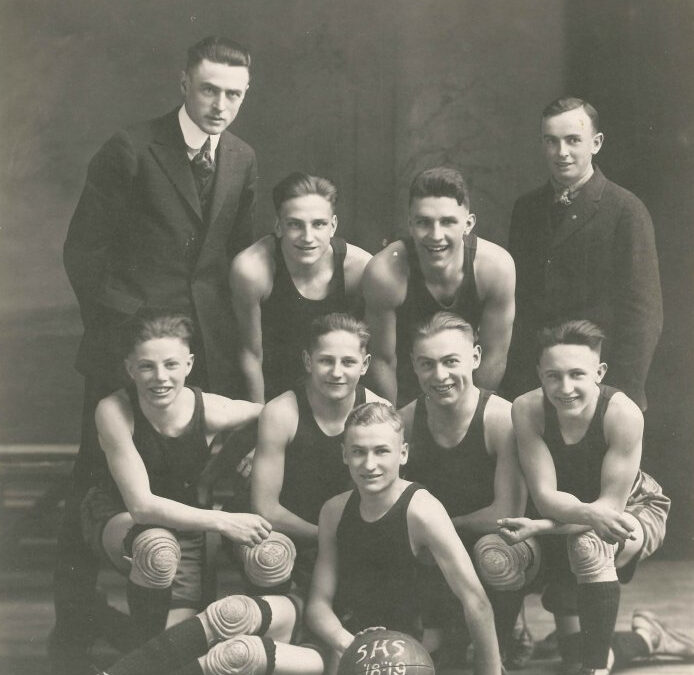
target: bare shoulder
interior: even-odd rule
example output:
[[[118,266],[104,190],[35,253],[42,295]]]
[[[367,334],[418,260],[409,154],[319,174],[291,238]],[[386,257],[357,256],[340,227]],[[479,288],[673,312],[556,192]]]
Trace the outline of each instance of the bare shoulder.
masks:
[[[125,389],[120,389],[100,400],[96,408],[96,412],[97,416],[106,417],[113,414],[119,414],[127,417],[132,418],[132,406],[128,395]]]
[[[419,489],[413,495],[408,508],[407,518],[410,523],[426,529],[435,524],[437,520],[445,519],[449,519],[444,507],[439,500],[426,489]]]
[[[484,287],[494,288],[507,286],[511,283],[515,283],[515,265],[512,256],[502,247],[490,241],[477,237],[477,252],[474,263],[476,280]]]
[[[627,395],[622,392],[617,392],[611,398],[605,413],[604,423],[606,431],[619,434],[632,436],[642,434],[644,423],[643,414],[639,408]]]
[[[388,405],[392,404],[386,399],[379,396],[370,390],[365,387],[365,402],[377,402],[382,403]]]
[[[512,405],[509,401],[493,393],[489,398],[487,405],[484,412],[484,420],[485,426],[488,424],[495,427],[504,426],[508,426],[512,425],[511,416]]]
[[[295,435],[296,429],[298,425],[299,413],[298,405],[296,397],[293,391],[286,391],[267,403],[263,408],[259,418],[259,428],[269,430],[275,435],[279,434],[281,435],[285,434],[291,438]]]
[[[512,405],[512,416],[515,423],[523,419],[527,419],[535,426],[541,423],[541,427],[544,428],[544,417],[543,394],[542,389],[538,388],[521,395],[515,399]]]
[[[397,307],[404,301],[409,273],[405,244],[399,240],[390,244],[384,249],[371,258],[364,271],[363,282],[363,291],[368,303],[372,303],[378,306],[389,307]]]
[[[397,411],[403,422],[405,439],[405,440],[409,440],[411,436],[414,422],[414,418],[417,400],[415,399]]]
[[[336,528],[342,515],[347,502],[353,491],[349,490],[333,497],[326,501],[321,509],[320,516],[320,520],[321,524],[330,526]]]
[[[271,292],[274,273],[274,253],[275,241],[271,235],[267,235],[236,255],[231,264],[230,275],[232,290],[242,291],[260,297],[266,297]]]

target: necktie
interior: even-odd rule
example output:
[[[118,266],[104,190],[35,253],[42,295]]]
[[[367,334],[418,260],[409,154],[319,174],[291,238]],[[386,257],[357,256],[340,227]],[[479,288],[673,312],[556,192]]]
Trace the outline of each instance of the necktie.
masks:
[[[560,204],[564,206],[568,206],[572,203],[571,194],[571,189],[567,187],[560,192],[555,194],[554,201],[556,204]]]
[[[192,169],[199,195],[201,195],[205,187],[213,174],[215,170],[215,162],[211,154],[211,143],[209,135],[198,153],[194,157],[191,162]]]

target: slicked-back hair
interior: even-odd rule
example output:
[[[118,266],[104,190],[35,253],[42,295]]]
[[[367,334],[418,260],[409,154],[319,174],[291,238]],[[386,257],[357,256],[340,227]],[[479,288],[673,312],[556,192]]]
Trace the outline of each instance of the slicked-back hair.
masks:
[[[461,172],[456,168],[441,166],[424,170],[415,177],[411,184],[409,194],[409,205],[415,199],[429,197],[447,197],[455,199],[459,205],[464,205],[469,211],[470,205],[469,190]]]
[[[152,339],[171,337],[180,339],[190,348],[194,330],[192,319],[187,314],[163,310],[144,309],[139,311],[134,320],[127,326],[122,335],[122,344],[124,357],[130,355],[137,345]]]
[[[544,351],[554,346],[563,344],[587,346],[593,351],[600,355],[603,342],[607,337],[602,329],[595,324],[587,320],[571,320],[542,328],[538,333],[537,340],[538,344],[537,361],[539,361]]]
[[[593,129],[596,134],[600,132],[600,124],[599,115],[595,107],[585,100],[576,97],[567,96],[556,99],[545,107],[542,113],[542,119],[550,118],[571,110],[582,108],[590,119],[592,123]]]
[[[314,350],[320,337],[327,334],[338,331],[342,331],[353,334],[358,338],[361,350],[366,351],[368,343],[370,338],[370,334],[366,324],[345,313],[340,313],[334,312],[317,317],[311,323],[309,333],[309,340],[308,349],[309,353]]]
[[[392,405],[376,401],[361,404],[353,408],[346,419],[344,429],[344,436],[350,427],[359,426],[369,426],[383,423],[387,423],[398,433],[402,432],[404,424],[401,418]]]
[[[293,172],[276,184],[272,193],[274,206],[278,214],[283,203],[291,199],[314,194],[325,198],[331,205],[334,213],[338,195],[336,186],[329,179],[308,174],[301,172]]]
[[[447,311],[439,311],[429,318],[417,323],[413,328],[410,335],[411,339],[411,351],[414,352],[415,343],[420,340],[430,337],[446,330],[457,330],[469,338],[473,345],[476,341],[476,332],[470,323],[458,315]]]
[[[188,49],[186,67],[186,72],[190,72],[194,68],[201,63],[203,59],[216,63],[220,63],[232,66],[239,66],[247,68],[250,74],[251,60],[250,52],[239,43],[224,37],[212,35],[206,37]]]

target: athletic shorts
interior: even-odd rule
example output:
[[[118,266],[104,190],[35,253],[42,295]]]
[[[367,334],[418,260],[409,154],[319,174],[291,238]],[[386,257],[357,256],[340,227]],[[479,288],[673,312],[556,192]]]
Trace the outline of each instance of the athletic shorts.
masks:
[[[176,538],[181,550],[181,558],[172,585],[172,593],[171,608],[190,608],[198,610],[202,608],[202,577],[204,553],[204,532],[181,532],[168,528],[161,528],[169,530]],[[90,549],[100,558],[112,564],[104,548],[102,539],[103,531],[109,520],[117,514],[125,512],[123,502],[101,487],[92,487],[87,493],[81,505],[81,521],[83,538]],[[133,525],[124,539],[121,552],[124,557],[132,558],[132,543],[135,537],[145,530],[161,526],[153,525]]]
[[[666,522],[670,506],[670,499],[663,494],[661,486],[648,474],[641,471],[628,498],[625,510],[639,521],[643,529],[644,539],[641,549],[625,566],[616,569],[620,583],[627,583],[633,578],[638,562],[652,555],[663,543],[666,532]],[[542,553],[542,562],[539,582],[544,588],[542,599],[543,606],[550,612],[560,615],[577,615],[576,580],[570,569],[566,544],[566,535],[551,535],[538,538]],[[624,545],[620,545],[614,556],[617,557]]]

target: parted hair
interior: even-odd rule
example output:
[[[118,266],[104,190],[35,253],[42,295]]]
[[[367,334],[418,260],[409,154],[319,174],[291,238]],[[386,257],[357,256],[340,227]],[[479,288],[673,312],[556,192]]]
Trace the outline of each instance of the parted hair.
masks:
[[[316,346],[319,338],[324,335],[337,331],[342,331],[353,334],[358,338],[360,346],[365,351],[370,338],[370,334],[366,324],[358,320],[349,314],[333,312],[315,318],[311,323],[309,333],[309,338],[308,349],[310,353]]]
[[[178,338],[190,347],[194,331],[192,319],[186,314],[172,311],[149,309],[139,311],[132,322],[127,325],[122,334],[123,355],[128,356],[137,345],[152,339],[171,337]]]
[[[409,194],[409,204],[416,198],[435,197],[447,197],[455,199],[459,205],[464,205],[468,210],[470,206],[469,190],[461,173],[457,168],[440,166],[424,170],[415,176],[411,184]]]
[[[556,116],[574,109],[583,108],[590,119],[594,130],[596,134],[600,132],[600,122],[599,115],[595,107],[585,100],[576,97],[566,96],[557,99],[548,104],[544,109],[542,113],[542,119]]]
[[[250,72],[251,60],[251,54],[244,46],[237,42],[224,37],[212,35],[204,38],[189,48],[187,54],[186,71],[189,72],[205,59],[212,62],[235,66],[246,67]]]
[[[347,429],[354,426],[368,426],[376,424],[389,423],[396,432],[401,432],[403,428],[403,421],[392,405],[377,401],[362,404],[353,408],[346,419],[344,428],[346,436]]]
[[[280,208],[284,202],[294,198],[315,194],[325,198],[331,205],[334,211],[337,202],[338,194],[336,186],[329,179],[297,171],[290,174],[277,183],[273,189],[272,195],[276,212],[279,212]]]
[[[439,311],[429,318],[422,321],[416,324],[411,331],[411,349],[413,350],[414,346],[417,341],[437,334],[445,330],[458,330],[469,338],[474,345],[476,338],[476,332],[470,323],[458,315],[447,311]]]
[[[586,346],[600,355],[602,344],[607,337],[601,328],[588,320],[571,320],[544,327],[538,333],[537,340],[538,344],[537,361],[541,358],[543,352],[553,346],[562,344]]]

